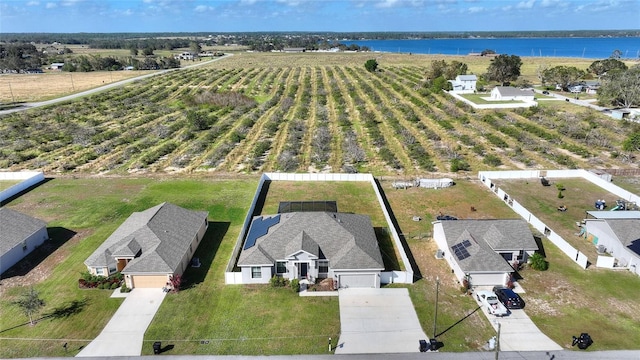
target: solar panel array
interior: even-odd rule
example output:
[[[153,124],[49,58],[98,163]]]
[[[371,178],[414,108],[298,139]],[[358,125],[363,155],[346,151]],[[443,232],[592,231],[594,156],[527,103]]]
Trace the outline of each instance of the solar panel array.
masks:
[[[250,227],[249,232],[246,238],[243,250],[246,250],[254,246],[258,238],[259,238],[267,234],[270,227],[274,225],[279,223],[280,219],[280,215],[279,214],[272,217],[266,217],[268,218],[261,217],[255,218],[252,222]]]
[[[279,204],[278,213],[301,212],[311,212],[315,211],[322,212],[337,212],[337,205],[336,201],[288,201],[286,202],[280,202]]]
[[[468,252],[467,248],[471,246],[471,242],[469,240],[465,240],[452,246],[451,248],[453,252],[456,256],[458,260],[463,260],[469,257],[470,257],[470,253]]]

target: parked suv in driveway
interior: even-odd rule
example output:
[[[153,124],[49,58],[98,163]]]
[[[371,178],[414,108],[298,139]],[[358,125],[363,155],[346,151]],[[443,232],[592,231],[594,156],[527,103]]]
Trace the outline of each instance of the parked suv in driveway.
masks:
[[[503,303],[506,308],[511,309],[520,309],[524,308],[525,304],[524,300],[516,293],[512,290],[508,288],[501,286],[494,286],[493,291],[497,296],[501,303]]]

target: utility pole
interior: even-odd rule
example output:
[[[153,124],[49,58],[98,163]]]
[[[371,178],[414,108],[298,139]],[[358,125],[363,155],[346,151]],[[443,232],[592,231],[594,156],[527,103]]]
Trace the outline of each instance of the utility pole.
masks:
[[[497,333],[495,351],[495,360],[498,360],[499,357],[500,339],[501,324],[499,321],[495,321],[497,322]]]
[[[12,89],[12,87],[10,82],[8,82],[9,87],[12,99],[12,102],[15,103],[15,99]]]
[[[436,337],[436,326],[437,322],[438,306],[439,283],[439,277],[437,277],[436,282],[436,292],[435,307],[435,311],[433,329],[433,339],[437,338]]]

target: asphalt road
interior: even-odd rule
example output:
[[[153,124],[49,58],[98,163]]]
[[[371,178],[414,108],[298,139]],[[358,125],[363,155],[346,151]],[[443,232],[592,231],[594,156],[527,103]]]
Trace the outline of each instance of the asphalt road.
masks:
[[[460,353],[450,352],[387,354],[336,355],[331,354],[323,355],[264,356],[244,356],[240,355],[230,356],[203,355],[199,356],[189,355],[171,355],[166,353],[161,355],[163,360],[189,360],[193,359],[200,360],[289,360],[293,359],[308,360],[334,360],[338,359],[361,360],[422,360],[427,359],[450,360],[490,360],[497,359],[494,352],[488,351],[484,352],[474,352]],[[500,352],[497,358],[502,360],[634,360],[640,359],[640,351],[568,351],[535,352],[531,351],[517,352]],[[159,359],[159,356],[121,356],[119,357],[95,357],[91,359],[135,360],[150,359]],[[29,358],[23,360],[55,360],[66,360],[70,358],[49,358]]]
[[[0,115],[3,115],[35,108],[45,106],[51,105],[75,99],[100,92],[115,88],[120,87],[138,80],[140,80],[164,74],[173,71],[178,71],[206,65],[210,63],[224,59],[233,55],[231,54],[225,54],[224,56],[207,61],[195,63],[181,68],[169,69],[163,70],[149,74],[127,79],[102,86],[66,96],[46,101],[25,103],[18,107],[0,111]]]

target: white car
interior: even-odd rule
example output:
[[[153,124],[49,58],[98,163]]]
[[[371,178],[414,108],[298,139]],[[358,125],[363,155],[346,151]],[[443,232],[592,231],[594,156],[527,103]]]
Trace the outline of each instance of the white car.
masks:
[[[486,308],[490,314],[497,316],[504,316],[508,315],[508,310],[499,300],[497,296],[494,292],[490,291],[481,290],[476,292],[476,299],[480,302],[482,306]]]

